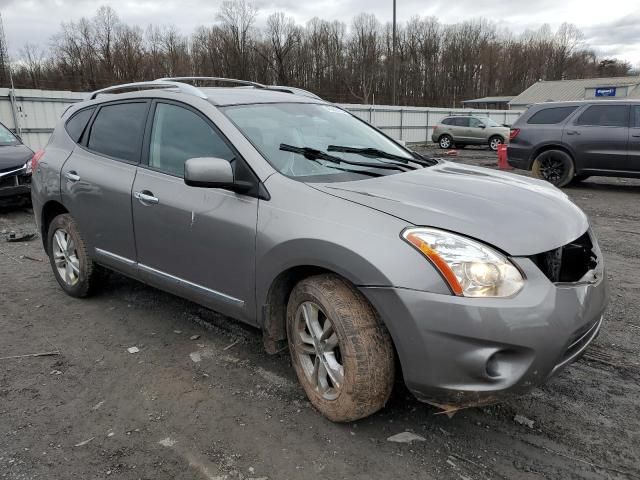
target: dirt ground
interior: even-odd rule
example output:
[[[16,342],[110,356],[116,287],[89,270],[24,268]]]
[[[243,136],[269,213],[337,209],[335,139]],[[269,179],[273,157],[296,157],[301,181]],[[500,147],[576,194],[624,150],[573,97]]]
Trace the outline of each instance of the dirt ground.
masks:
[[[314,411],[298,386],[286,354],[270,356],[263,354],[259,332],[178,298],[114,274],[99,294],[85,301],[70,298],[57,286],[39,240],[8,244],[0,237],[0,479],[312,479],[318,478],[349,479],[513,479],[640,478],[640,180],[594,178],[565,191],[589,214],[606,258],[612,295],[603,330],[585,357],[533,393],[497,406],[463,410],[450,419],[431,407],[416,401],[399,384],[388,406],[374,416],[355,423],[340,425],[330,423]],[[33,231],[32,211],[23,206],[0,207],[0,230]],[[451,160],[495,166],[495,154],[470,147]],[[426,439],[409,444],[388,442],[387,437],[408,430]],[[5,358],[40,352],[60,352],[52,356]]]

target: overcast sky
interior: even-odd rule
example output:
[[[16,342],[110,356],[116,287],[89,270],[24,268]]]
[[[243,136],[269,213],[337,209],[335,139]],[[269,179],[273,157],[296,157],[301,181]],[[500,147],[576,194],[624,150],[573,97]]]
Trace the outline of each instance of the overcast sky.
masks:
[[[585,35],[585,44],[600,54],[628,61],[634,66],[640,66],[640,0],[619,0],[612,3],[589,0],[397,0],[398,21],[404,21],[414,15],[436,16],[444,23],[454,23],[466,19],[483,17],[516,33],[548,23],[554,28],[564,22],[574,23]],[[47,46],[51,35],[58,31],[61,22],[93,15],[100,5],[106,4],[114,8],[122,20],[130,24],[176,24],[183,33],[191,33],[195,26],[214,22],[216,10],[222,0],[97,0],[0,0],[0,7],[11,54],[15,56],[26,41]],[[383,22],[392,20],[392,0],[255,0],[260,12],[258,22],[262,23],[268,14],[280,10],[302,23],[315,16],[331,20],[336,19],[347,21],[356,14],[364,11],[373,13]]]

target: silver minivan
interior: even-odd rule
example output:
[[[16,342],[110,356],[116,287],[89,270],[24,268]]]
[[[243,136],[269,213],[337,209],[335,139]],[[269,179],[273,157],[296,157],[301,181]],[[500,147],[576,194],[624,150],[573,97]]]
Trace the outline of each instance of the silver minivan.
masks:
[[[99,285],[102,270],[110,269],[186,298],[261,329],[267,351],[275,354],[288,345],[296,375],[313,405],[332,421],[350,421],[369,415],[386,405],[397,373],[418,399],[449,409],[496,402],[508,395],[525,393],[576,359],[600,331],[607,295],[603,258],[586,216],[564,193],[545,182],[501,172],[421,157],[339,107],[301,92],[224,79],[232,86],[197,88],[186,79],[166,79],[106,89],[67,109],[45,149],[34,155],[32,196],[35,215],[56,280],[67,294],[84,298]]]

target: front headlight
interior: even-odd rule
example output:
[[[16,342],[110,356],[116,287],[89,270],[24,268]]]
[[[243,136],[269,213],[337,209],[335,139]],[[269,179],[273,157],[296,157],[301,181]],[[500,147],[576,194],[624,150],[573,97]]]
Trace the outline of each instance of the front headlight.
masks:
[[[25,164],[23,168],[25,168],[25,174],[32,174],[32,159],[29,159]]]
[[[506,297],[513,296],[521,290],[524,284],[524,279],[521,273],[504,255],[481,243],[457,234],[431,228],[419,227],[405,229],[402,233],[402,238],[414,247],[433,263],[447,282],[454,294],[459,296],[476,297]]]

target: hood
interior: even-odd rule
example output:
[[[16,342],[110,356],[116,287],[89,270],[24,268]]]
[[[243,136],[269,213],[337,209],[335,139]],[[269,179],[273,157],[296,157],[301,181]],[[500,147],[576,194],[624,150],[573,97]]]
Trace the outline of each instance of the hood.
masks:
[[[33,151],[23,144],[16,145],[0,146],[0,172],[21,167],[33,156]]]
[[[472,237],[494,246],[512,256],[528,256],[560,247],[580,237],[588,228],[588,218],[563,192],[546,182],[508,173],[477,167],[468,166],[442,161],[438,165],[410,172],[365,180],[337,183],[314,184],[314,187],[329,194],[372,208],[404,220],[409,224],[439,228]]]

